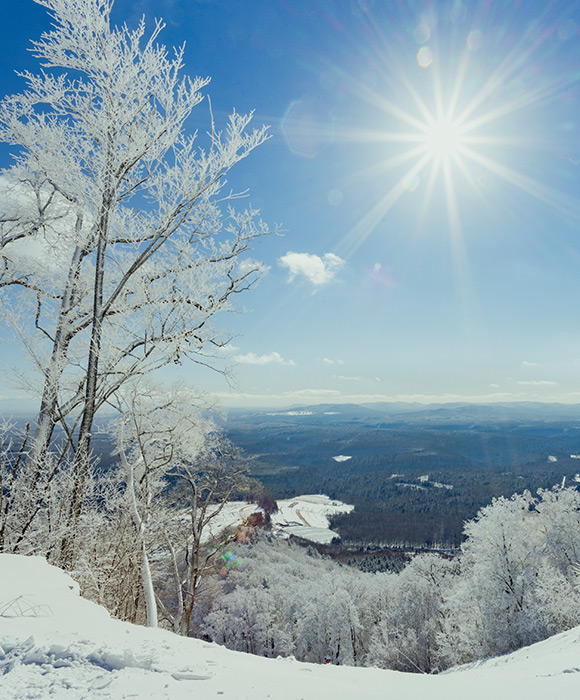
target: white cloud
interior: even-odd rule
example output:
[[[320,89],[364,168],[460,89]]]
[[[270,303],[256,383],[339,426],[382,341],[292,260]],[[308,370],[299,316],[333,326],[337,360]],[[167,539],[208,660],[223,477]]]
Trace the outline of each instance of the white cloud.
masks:
[[[242,364],[258,365],[275,364],[289,365],[294,366],[296,363],[292,360],[285,360],[279,353],[274,351],[268,354],[261,355],[257,355],[251,352],[244,355],[238,355],[234,356],[234,360]]]
[[[536,367],[537,365],[537,363],[524,360],[522,363],[524,367]]]
[[[228,344],[212,348],[212,352],[218,355],[227,356],[239,350],[239,347],[228,343]]]
[[[456,402],[479,403],[511,402],[516,401],[530,400],[529,390],[517,392],[497,392],[482,394],[398,394],[342,392],[338,390],[305,388],[292,391],[265,393],[237,392],[223,392],[212,394],[215,398],[230,406],[286,407],[296,404],[306,403],[311,404],[331,402],[336,403],[408,402],[415,402],[423,404]],[[557,402],[570,404],[575,403],[580,403],[580,391],[564,393],[554,393],[536,400]]]
[[[290,392],[286,392],[282,395],[288,399],[294,400],[305,399],[320,401],[332,398],[336,398],[341,396],[341,391],[330,389],[318,389],[304,388],[306,389],[301,389]]]
[[[527,381],[520,381],[516,382],[520,385],[531,386],[553,386],[559,384],[555,381],[541,380],[529,380]]]
[[[308,279],[313,285],[318,286],[328,283],[342,267],[346,263],[343,259],[332,253],[326,253],[322,258],[316,254],[304,253],[295,253],[290,251],[277,260],[282,267],[288,268],[290,275],[289,282],[292,282],[298,275],[302,275]]]
[[[323,362],[326,364],[331,365],[343,365],[345,361],[338,359],[334,360],[329,358],[323,358]]]
[[[270,267],[266,265],[259,261],[250,258],[246,258],[239,261],[238,266],[238,274],[245,275],[250,273],[253,271],[258,271],[258,273],[262,275],[266,275],[269,271]]]

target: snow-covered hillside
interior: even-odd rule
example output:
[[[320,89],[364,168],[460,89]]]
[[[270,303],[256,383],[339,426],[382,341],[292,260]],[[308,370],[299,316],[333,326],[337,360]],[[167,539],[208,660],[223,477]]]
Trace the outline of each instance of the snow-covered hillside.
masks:
[[[335,514],[351,512],[354,507],[332,499],[325,495],[306,495],[287,500],[277,500],[278,511],[272,515],[272,527],[275,534],[282,536],[294,535],[318,543],[329,543],[338,534],[329,529],[329,518]],[[229,502],[211,524],[211,529],[214,533],[229,526],[235,527],[243,522],[252,513],[261,509],[254,504],[248,504],[237,502]]]
[[[157,700],[228,698],[232,700],[319,700],[323,698],[342,700],[405,697],[414,700],[481,700],[544,700],[548,698],[571,700],[580,697],[580,627],[507,656],[473,664],[437,676],[413,675],[375,669],[322,666],[299,663],[291,659],[265,659],[227,650],[214,644],[176,636],[168,632],[148,629],[111,619],[104,609],[80,597],[77,584],[65,573],[49,565],[41,558],[0,555],[0,696],[3,700],[54,699],[147,698]]]

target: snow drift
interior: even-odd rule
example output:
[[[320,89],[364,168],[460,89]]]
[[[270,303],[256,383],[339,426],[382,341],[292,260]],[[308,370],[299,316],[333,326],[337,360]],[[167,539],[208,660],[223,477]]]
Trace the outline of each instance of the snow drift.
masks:
[[[295,700],[318,700],[325,697],[341,700],[404,697],[415,699],[446,700],[450,698],[532,700],[556,697],[560,700],[574,699],[580,696],[580,627],[509,655],[475,663],[436,676],[414,675],[390,671],[305,664],[289,659],[267,659],[230,651],[216,645],[177,636],[162,630],[153,630],[112,619],[103,608],[80,597],[77,584],[64,572],[49,565],[40,557],[24,557],[0,554],[0,696],[5,700],[37,698],[81,699],[86,698],[149,698],[153,699],[208,698]]]

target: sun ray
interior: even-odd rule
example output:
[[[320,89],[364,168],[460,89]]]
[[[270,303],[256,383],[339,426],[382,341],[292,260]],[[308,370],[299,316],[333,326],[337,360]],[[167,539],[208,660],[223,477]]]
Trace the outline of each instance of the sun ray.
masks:
[[[498,106],[485,112],[469,121],[464,122],[466,131],[480,128],[492,122],[503,118],[515,112],[550,98],[562,91],[567,82],[566,78],[560,76],[547,84],[535,89],[526,91],[521,95]]]
[[[580,218],[580,206],[576,198],[570,197],[560,191],[543,184],[532,178],[523,174],[477,152],[466,148],[466,156],[521,190],[550,206],[567,212],[576,218]]]
[[[500,57],[490,43],[498,36],[482,25],[484,40],[483,49],[469,44],[469,38],[485,20],[481,15],[475,17],[464,43],[457,51],[460,31],[450,36],[449,47],[437,45],[441,36],[434,21],[430,45],[434,59],[423,65],[419,55],[422,48],[413,47],[412,63],[404,64],[412,56],[397,49],[398,45],[386,36],[382,26],[373,26],[375,40],[367,51],[374,64],[382,67],[385,73],[384,88],[386,95],[367,81],[340,73],[353,95],[384,115],[385,128],[362,130],[344,129],[335,135],[337,141],[382,144],[384,156],[359,173],[370,180],[396,176],[386,193],[349,232],[343,241],[345,253],[351,255],[380,223],[387,213],[406,193],[422,219],[442,206],[447,217],[456,273],[464,278],[469,276],[467,249],[461,217],[474,209],[464,206],[463,198],[473,195],[485,206],[492,206],[481,178],[490,176],[566,214],[580,219],[580,206],[572,195],[561,192],[506,164],[511,155],[539,154],[544,151],[554,160],[557,146],[566,135],[566,124],[562,123],[561,130],[542,131],[542,111],[547,104],[568,98],[564,93],[577,83],[580,75],[572,70],[544,70],[541,59],[553,57],[553,38],[558,24],[546,21],[546,9],[535,21],[522,28],[514,42],[510,35],[505,53]],[[501,42],[504,27],[495,25]],[[526,122],[524,114],[536,109]]]
[[[464,249],[456,196],[451,171],[451,165],[449,161],[446,161],[442,164],[445,189],[447,210],[452,244],[451,246],[457,271],[464,275],[466,263],[466,257]]]
[[[439,163],[433,163],[433,166],[430,171],[429,176],[427,183],[425,195],[423,202],[422,211],[422,216],[426,216],[425,215],[431,203],[440,165]]]
[[[400,178],[384,197],[348,232],[341,242],[337,252],[343,257],[347,259],[359,248],[373,231],[386,214],[406,191],[405,187],[405,183],[418,175],[423,169],[429,160],[429,155],[423,155],[406,173],[404,177]]]
[[[449,100],[448,111],[448,117],[456,114],[457,107],[462,88],[466,77],[470,57],[468,53],[464,52],[460,60],[455,81],[454,81],[451,95]],[[463,123],[463,121],[458,119],[459,123]]]
[[[487,98],[497,91],[502,84],[506,83],[509,77],[524,66],[527,61],[545,40],[544,34],[539,34],[535,41],[529,42],[530,36],[529,29],[523,36],[516,46],[513,48],[487,80],[458,117],[461,122],[465,122],[473,112],[479,108]]]
[[[412,132],[389,131],[379,130],[367,130],[347,128],[340,130],[335,130],[333,135],[336,142],[353,143],[370,143],[374,144],[383,142],[386,143],[417,143],[420,139],[418,131]],[[423,127],[422,123],[418,123],[416,128]]]
[[[425,151],[423,146],[419,145],[416,148],[402,152],[402,153],[385,160],[379,162],[367,167],[361,174],[365,176],[375,176],[383,174],[387,171],[424,155]]]
[[[401,78],[403,83],[420,112],[423,119],[423,123],[428,121],[433,118],[432,112],[430,111],[425,102],[421,97],[404,72],[403,71]],[[417,124],[421,129],[422,121]]]
[[[440,61],[436,60],[433,65],[433,81],[434,105],[433,116],[437,122],[441,121],[444,117],[445,112],[440,70],[441,68]]]
[[[473,174],[467,166],[466,158],[459,158],[456,162],[457,167],[474,192],[482,195],[482,191],[480,186]],[[463,155],[466,155],[465,148],[462,151]]]

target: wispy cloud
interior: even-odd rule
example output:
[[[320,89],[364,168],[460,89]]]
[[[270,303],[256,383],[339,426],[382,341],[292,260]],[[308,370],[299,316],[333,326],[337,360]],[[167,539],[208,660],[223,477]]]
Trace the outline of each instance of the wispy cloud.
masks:
[[[309,282],[316,286],[324,285],[331,281],[338,271],[342,268],[345,263],[343,259],[332,253],[327,253],[322,257],[315,254],[305,253],[296,253],[291,251],[278,259],[278,263],[289,270],[289,282],[292,282],[297,276],[301,275],[307,278]]]
[[[524,360],[521,364],[525,367],[536,367],[537,365],[537,363]]]
[[[432,403],[464,402],[475,403],[485,403],[506,402],[530,400],[529,390],[522,390],[518,392],[493,392],[482,394],[397,394],[344,392],[337,390],[318,388],[304,388],[286,392],[262,394],[258,393],[218,393],[213,395],[227,405],[248,406],[271,406],[286,407],[304,402],[309,404],[330,402],[335,403],[409,402],[425,404]],[[556,393],[541,399],[535,395],[531,400],[546,400],[563,403],[580,403],[580,392]]]
[[[274,351],[268,354],[261,355],[257,355],[251,352],[244,355],[237,355],[233,357],[235,361],[242,364],[259,365],[276,364],[289,365],[294,366],[296,363],[292,360],[285,360],[279,353]]]
[[[306,388],[304,389],[299,389],[291,392],[287,392],[283,395],[289,399],[295,400],[302,399],[317,400],[317,401],[340,397],[341,392],[337,390],[327,389]]]
[[[558,382],[545,380],[524,380],[516,382],[520,385],[531,386],[554,386],[558,384]]]
[[[218,355],[224,356],[228,356],[235,352],[239,350],[239,347],[229,343],[224,345],[212,348],[212,352]]]
[[[323,358],[323,362],[328,365],[343,365],[345,361],[338,359]]]

